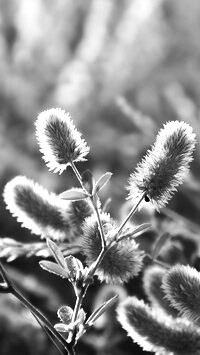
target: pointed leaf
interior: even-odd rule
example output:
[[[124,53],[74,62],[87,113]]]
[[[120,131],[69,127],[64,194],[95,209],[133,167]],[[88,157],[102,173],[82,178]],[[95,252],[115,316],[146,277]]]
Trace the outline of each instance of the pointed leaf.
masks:
[[[93,324],[101,315],[115,304],[118,298],[118,294],[111,298],[111,299],[106,302],[105,302],[99,307],[95,310],[87,320],[86,323],[88,326],[92,326]]]
[[[112,173],[110,172],[108,172],[106,173],[100,177],[98,181],[96,183],[93,190],[93,195],[94,195],[100,191],[110,179],[112,175]]]
[[[49,261],[44,260],[39,262],[40,266],[45,270],[49,272],[57,275],[63,278],[67,278],[68,280],[69,276],[69,275],[67,271],[62,268],[62,267],[55,263],[50,261]]]
[[[89,195],[81,189],[77,189],[79,188],[75,189],[72,189],[64,191],[64,192],[59,195],[60,197],[61,198],[65,200],[81,200],[87,198]]]
[[[145,223],[135,228],[129,229],[127,233],[121,236],[118,240],[118,241],[126,238],[132,237],[136,238],[138,235],[136,237],[136,234],[140,233],[140,234],[145,231],[149,229],[150,227],[151,229],[151,224],[147,223]]]
[[[63,307],[59,308],[58,313],[57,311],[58,316],[62,322],[68,325],[69,324],[70,324],[73,314],[73,311],[71,307],[67,306],[61,306]]]
[[[160,252],[163,247],[166,243],[171,237],[172,236],[168,233],[165,233],[161,235],[156,241],[153,247],[152,254],[152,259],[156,259]]]
[[[61,267],[65,268],[65,266],[66,266],[64,257],[61,251],[57,245],[52,240],[48,238],[47,241],[47,245],[49,249],[54,257],[56,261]]]

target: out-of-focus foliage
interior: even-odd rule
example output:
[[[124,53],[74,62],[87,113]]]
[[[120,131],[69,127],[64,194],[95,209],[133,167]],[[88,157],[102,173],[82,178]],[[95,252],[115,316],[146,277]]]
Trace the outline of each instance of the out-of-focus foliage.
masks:
[[[109,208],[113,215],[121,218],[130,207],[130,201],[120,207],[127,193],[124,188],[129,174],[134,168],[147,148],[153,143],[155,135],[164,122],[171,120],[183,120],[191,124],[199,142],[200,134],[200,82],[199,78],[200,48],[199,40],[200,24],[200,2],[196,0],[73,0],[60,0],[56,1],[42,0],[0,0],[0,162],[0,187],[1,193],[6,183],[16,175],[25,175],[49,189],[59,193],[73,184],[73,176],[69,171],[67,176],[58,177],[48,171],[39,153],[34,133],[34,122],[39,112],[52,107],[60,107],[70,112],[76,124],[82,132],[91,149],[89,160],[85,167],[91,169],[97,178],[107,171],[115,173],[112,180],[100,194],[104,200],[110,195],[114,201]],[[199,241],[200,183],[200,157],[198,144],[195,159],[189,177],[169,205],[176,213],[165,208],[159,216],[152,210],[143,210],[135,215],[135,222],[153,222],[153,230],[138,238],[142,248],[151,253],[152,246],[157,236],[167,231],[173,236],[164,249],[160,252],[159,259],[172,264],[180,263],[193,265],[200,270],[199,253]],[[1,199],[0,235],[15,238],[18,242],[31,240],[29,231],[21,228],[5,209],[5,205]],[[132,342],[124,337],[122,330],[117,329],[122,338],[121,342],[109,350],[109,354],[126,355],[138,352]],[[104,354],[101,339],[105,340],[105,334],[99,328],[94,335],[94,340],[100,339],[93,353],[100,355]],[[143,293],[140,278],[127,286],[128,291],[139,296]],[[91,345],[92,333],[90,340],[84,339],[80,342],[79,354],[88,354],[95,342]],[[71,291],[65,290],[64,294],[72,304]],[[17,268],[23,268],[27,261],[14,264]],[[97,288],[95,284],[88,299],[96,294]],[[29,262],[26,271],[36,267]],[[54,286],[62,290],[55,277]],[[5,354],[13,353],[14,349],[10,348]],[[10,340],[9,332],[3,335]],[[90,304],[85,305],[90,310]]]

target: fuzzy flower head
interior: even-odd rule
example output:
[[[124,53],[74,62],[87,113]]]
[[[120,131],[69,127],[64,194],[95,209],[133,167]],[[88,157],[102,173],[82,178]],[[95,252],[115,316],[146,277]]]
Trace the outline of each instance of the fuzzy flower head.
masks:
[[[114,239],[116,232],[115,224],[108,214],[103,213],[101,217],[107,246],[113,240],[112,246],[108,250],[101,263],[97,268],[96,273],[100,281],[105,281],[112,284],[118,284],[126,282],[130,279],[138,275],[142,268],[144,254],[138,247],[134,239],[127,239],[119,241]],[[93,215],[88,217],[83,224],[82,251],[86,257],[86,261],[89,266],[95,262],[101,250],[101,240],[96,217]]]
[[[183,183],[186,174],[189,170],[189,164],[193,159],[192,155],[195,147],[196,137],[190,125],[184,122],[176,121],[172,121],[166,123],[162,129],[158,133],[155,143],[147,153],[140,163],[138,165],[135,172],[130,176],[128,189],[129,191],[129,198],[137,199],[140,194],[145,193],[145,201],[151,201],[157,210],[165,206],[172,196],[178,186]]]
[[[180,314],[192,321],[200,324],[200,300],[199,296],[200,292],[200,273],[194,268],[187,265],[175,265],[166,273],[163,279],[163,289],[165,294],[166,299],[170,302],[173,307],[178,310]]]
[[[118,319],[122,326],[127,332],[130,337],[143,348],[143,350],[152,352],[158,355],[198,355],[200,351],[200,329],[185,319],[175,318],[175,319],[168,315],[161,314],[151,307],[135,297],[128,297],[126,300],[120,303],[117,311],[118,315]]]
[[[81,138],[81,134],[77,130],[74,125],[69,113],[65,113],[65,111],[59,108],[53,108],[40,113],[35,123],[36,127],[36,135],[40,148],[41,153],[43,154],[43,158],[47,165],[49,169],[61,174],[67,167],[72,162],[85,161],[85,158],[89,152],[89,148],[86,144],[86,142]]]
[[[53,239],[65,239],[70,230],[69,217],[68,209],[65,203],[58,196],[53,193],[49,193],[48,191],[38,184],[29,179],[24,176],[17,176],[6,184],[4,191],[4,199],[8,210],[17,218],[18,222],[22,223],[22,226],[29,229],[33,233],[45,237],[49,237]]]

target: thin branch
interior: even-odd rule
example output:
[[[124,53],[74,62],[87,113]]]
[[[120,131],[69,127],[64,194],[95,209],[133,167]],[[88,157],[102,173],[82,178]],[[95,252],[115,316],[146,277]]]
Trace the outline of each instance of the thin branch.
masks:
[[[138,200],[135,205],[134,205],[129,213],[125,219],[121,224],[119,227],[118,231],[118,235],[120,233],[126,224],[130,219],[136,211],[138,207],[142,201],[146,193],[146,191],[144,191],[140,196]]]

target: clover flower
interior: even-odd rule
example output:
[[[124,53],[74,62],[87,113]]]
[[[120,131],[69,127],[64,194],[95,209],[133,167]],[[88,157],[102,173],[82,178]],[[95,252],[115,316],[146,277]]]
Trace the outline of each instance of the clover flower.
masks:
[[[135,297],[128,297],[126,300],[119,304],[117,311],[118,315],[118,319],[122,326],[128,333],[128,335],[146,351],[156,352],[156,354],[175,355],[190,355],[199,354],[200,348],[200,329],[185,319],[177,318],[175,319],[168,315],[161,314],[154,309],[145,304],[142,299],[141,301]]]
[[[180,314],[195,322],[199,324],[200,320],[200,300],[199,296],[200,288],[200,273],[194,268],[189,266],[181,265],[176,265],[167,272],[163,278],[163,290],[166,296],[165,296],[174,308],[178,310]]]
[[[17,218],[18,222],[22,223],[22,226],[28,228],[32,233],[45,237],[47,236],[53,239],[65,239],[70,229],[67,207],[65,203],[57,196],[53,193],[50,193],[41,186],[24,176],[17,176],[6,184],[4,191],[4,199],[8,210]]]
[[[107,247],[111,241],[113,241],[112,245],[107,252],[97,269],[96,273],[100,281],[105,281],[108,283],[119,284],[127,281],[131,278],[138,275],[143,265],[143,259],[144,255],[142,251],[138,249],[138,244],[132,239],[128,239],[119,241],[114,239],[116,232],[115,224],[108,214],[103,213],[101,216]],[[82,252],[86,257],[86,261],[89,266],[96,261],[97,258],[101,251],[101,239],[96,218],[93,214],[85,220],[82,227],[83,231],[82,242]]]
[[[147,153],[140,163],[138,164],[135,172],[130,175],[128,188],[129,192],[129,198],[133,198],[135,199],[143,193],[145,193],[145,201],[151,201],[157,210],[165,206],[176,190],[177,187],[184,181],[185,175],[189,170],[189,163],[193,160],[192,156],[195,146],[196,140],[192,128],[186,122],[172,121],[166,123],[162,129],[158,133],[155,143]]]
[[[74,125],[71,119],[70,115],[63,110],[58,108],[53,108],[40,113],[35,123],[36,127],[36,135],[40,149],[41,153],[43,154],[43,158],[47,165],[49,169],[60,174],[64,171],[71,162],[85,161],[85,158],[89,152],[89,148],[86,144],[86,142],[81,138],[81,134],[77,130]]]

